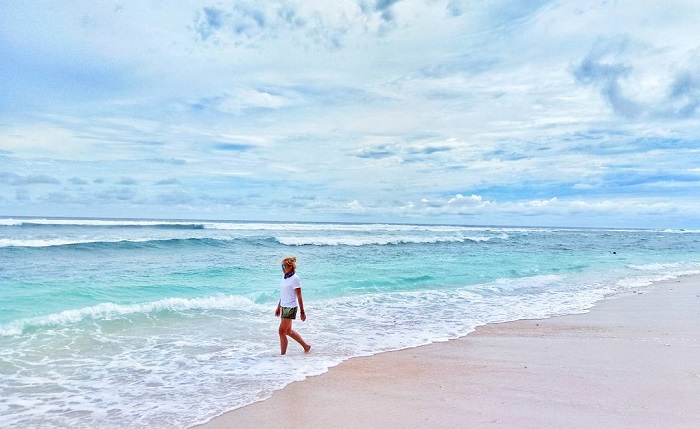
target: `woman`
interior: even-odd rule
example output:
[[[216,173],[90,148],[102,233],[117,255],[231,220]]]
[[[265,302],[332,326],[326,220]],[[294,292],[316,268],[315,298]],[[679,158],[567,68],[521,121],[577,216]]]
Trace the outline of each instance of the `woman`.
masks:
[[[282,268],[284,275],[280,285],[281,298],[275,312],[276,317],[281,316],[279,328],[281,355],[285,355],[288,344],[288,335],[303,347],[305,352],[309,352],[311,348],[296,331],[292,330],[292,322],[296,317],[297,309],[299,309],[302,322],[306,320],[302,296],[300,279],[296,273],[296,257],[287,257],[282,260]]]

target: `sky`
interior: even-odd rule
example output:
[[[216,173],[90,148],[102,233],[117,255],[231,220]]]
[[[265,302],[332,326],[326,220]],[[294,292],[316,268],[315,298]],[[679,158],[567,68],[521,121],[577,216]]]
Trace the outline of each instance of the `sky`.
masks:
[[[0,1],[0,216],[149,218],[296,221],[428,223],[487,225],[700,228],[700,12],[700,1],[605,0],[444,0],[116,1],[41,1]]]

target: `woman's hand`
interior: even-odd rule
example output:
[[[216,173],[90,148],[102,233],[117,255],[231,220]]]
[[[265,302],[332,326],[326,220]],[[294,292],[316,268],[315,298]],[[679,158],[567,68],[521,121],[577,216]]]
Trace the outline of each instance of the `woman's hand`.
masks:
[[[302,322],[304,322],[306,320],[306,316],[305,312],[301,312],[300,317]]]
[[[279,317],[281,312],[281,307],[278,305],[275,311],[275,317]]]

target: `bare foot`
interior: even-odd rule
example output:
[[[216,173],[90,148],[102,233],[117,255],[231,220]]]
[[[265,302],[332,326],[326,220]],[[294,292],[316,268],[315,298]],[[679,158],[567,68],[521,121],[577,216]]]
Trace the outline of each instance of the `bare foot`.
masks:
[[[311,346],[307,344],[308,345],[304,346],[304,350],[306,354],[307,353],[311,350]]]

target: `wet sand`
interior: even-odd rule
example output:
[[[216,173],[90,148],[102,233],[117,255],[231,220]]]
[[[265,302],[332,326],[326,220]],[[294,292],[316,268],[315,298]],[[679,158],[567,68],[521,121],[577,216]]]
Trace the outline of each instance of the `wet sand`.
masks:
[[[275,393],[270,399],[226,413],[197,428],[206,429],[296,427],[321,428],[382,428],[405,427],[434,428],[700,428],[700,276],[694,276],[659,283],[641,293],[607,299],[599,303],[589,313],[541,320],[526,320],[485,326],[460,339],[370,357],[350,359],[325,374],[294,383]]]

